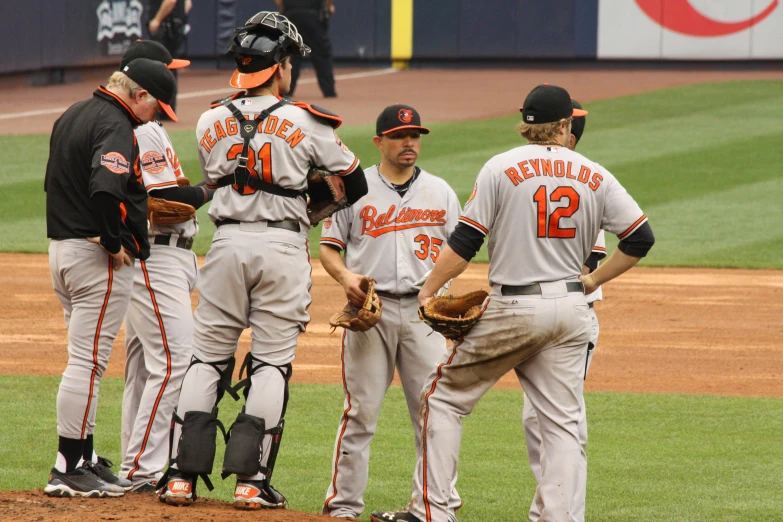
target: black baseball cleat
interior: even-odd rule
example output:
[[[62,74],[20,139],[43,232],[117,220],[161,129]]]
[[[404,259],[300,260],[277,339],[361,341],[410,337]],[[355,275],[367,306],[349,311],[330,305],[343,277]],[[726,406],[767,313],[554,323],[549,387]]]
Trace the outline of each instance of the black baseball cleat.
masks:
[[[422,522],[421,520],[406,510],[402,510],[400,511],[372,511],[370,518],[370,522]]]
[[[271,486],[267,478],[263,480],[238,480],[235,490],[233,503],[235,508],[248,510],[263,509],[282,509],[286,508],[287,504],[285,497]]]
[[[98,457],[98,462],[96,463],[88,462],[92,467],[92,471],[102,480],[107,483],[123,488],[126,491],[130,491],[133,486],[132,482],[120,477],[111,471],[113,464],[110,460],[102,457]]]
[[[115,497],[120,497],[125,494],[125,490],[118,486],[106,483],[96,475],[91,467],[82,466],[68,472],[61,472],[54,468],[51,471],[48,484],[44,489],[45,494],[52,497],[87,497],[92,498]]]
[[[158,489],[158,497],[160,501],[173,506],[185,506],[193,504],[196,500],[195,485],[195,478],[176,469],[171,469],[166,483]]]
[[[144,483],[135,484],[130,491],[130,493],[154,493],[156,490],[156,482],[142,482]]]

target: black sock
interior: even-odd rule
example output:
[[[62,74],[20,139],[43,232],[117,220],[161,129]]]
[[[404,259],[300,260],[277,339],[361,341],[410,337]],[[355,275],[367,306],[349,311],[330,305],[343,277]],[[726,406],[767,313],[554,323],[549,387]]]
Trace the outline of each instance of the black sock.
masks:
[[[73,471],[76,467],[82,457],[83,452],[84,440],[80,439],[73,439],[60,436],[59,438],[58,451],[65,459],[66,463],[66,472]]]
[[[85,461],[92,461],[93,457],[94,450],[93,441],[93,434],[88,435],[84,441],[82,457]]]

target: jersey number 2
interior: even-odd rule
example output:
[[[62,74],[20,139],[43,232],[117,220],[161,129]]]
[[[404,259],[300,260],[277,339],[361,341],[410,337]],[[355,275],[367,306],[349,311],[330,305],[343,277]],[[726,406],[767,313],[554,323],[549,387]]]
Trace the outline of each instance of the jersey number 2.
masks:
[[[249,147],[248,156],[247,168],[251,176],[259,177],[259,173],[255,166],[260,163],[260,170],[263,181],[272,184],[272,178],[271,143],[265,143],[257,155],[252,146]],[[227,154],[227,160],[235,160],[241,153],[243,148],[243,144],[233,144]],[[244,185],[241,195],[247,195],[255,193],[257,190]],[[239,190],[237,185],[231,185],[235,190]]]
[[[569,202],[568,206],[556,208],[549,216],[547,212],[547,197],[546,186],[541,185],[532,197],[537,207],[537,237],[542,238],[575,238],[576,228],[560,228],[559,223],[560,219],[564,217],[570,217],[579,209],[580,197],[578,193],[571,187],[557,187],[550,195],[548,199],[553,202],[559,202],[566,197]]]
[[[420,243],[420,249],[414,252],[417,257],[422,260],[426,260],[429,254],[433,262],[437,262],[440,251],[440,247],[444,241],[436,237],[431,238],[423,233],[414,238],[414,242]]]

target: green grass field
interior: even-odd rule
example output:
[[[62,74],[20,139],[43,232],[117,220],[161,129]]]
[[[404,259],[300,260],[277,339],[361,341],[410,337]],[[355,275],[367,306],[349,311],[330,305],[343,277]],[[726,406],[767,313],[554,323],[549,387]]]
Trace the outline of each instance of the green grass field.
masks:
[[[657,236],[656,246],[644,263],[653,266],[699,266],[783,269],[783,208],[778,200],[783,190],[782,151],[783,82],[764,81],[698,85],[585,104],[590,113],[585,136],[578,150],[612,171],[646,211]],[[587,521],[637,522],[783,521],[783,444],[783,399],[589,393],[587,397],[590,431]],[[466,506],[458,513],[461,522],[521,521],[533,496],[534,483],[527,464],[521,421],[521,393],[517,390],[492,390],[465,421],[459,485]],[[290,499],[292,509],[319,512],[328,485],[334,438],[342,407],[342,391],[338,385],[293,385],[286,430],[274,482]],[[54,459],[57,445],[55,401],[59,377],[0,376],[0,490],[42,488]],[[0,252],[46,252],[43,182],[48,136],[0,136]],[[424,138],[420,166],[448,180],[464,202],[472,189],[476,173],[490,156],[522,143],[514,130],[519,114],[500,119],[431,125],[433,133]],[[414,462],[412,433],[400,388],[390,389],[373,443],[369,486],[365,498],[368,510],[402,507],[407,501]],[[97,450],[119,463],[122,380],[104,379],[98,413]],[[370,126],[341,128],[340,135],[366,166],[377,162]],[[193,131],[177,131],[171,135],[187,176],[200,181]],[[196,252],[207,252],[213,228],[203,208]],[[221,406],[221,420],[230,425],[240,405],[226,398]],[[230,499],[233,482],[220,480],[216,473],[214,498]],[[220,441],[216,469],[221,467],[223,446]],[[310,242],[317,256],[317,241]]]
[[[783,206],[777,201],[783,185],[779,170],[783,160],[783,130],[777,117],[783,117],[783,81],[756,81],[690,86],[586,104],[589,114],[586,133],[577,150],[611,170],[643,207],[657,236],[656,247],[643,263],[652,266],[700,266],[760,268],[783,268]],[[0,251],[43,252],[47,250],[42,183],[46,163],[47,135],[27,136],[0,136],[0,189]],[[523,142],[514,130],[519,114],[504,118],[470,122],[429,125],[433,132],[425,137],[419,165],[449,181],[464,203],[472,189],[476,174],[487,158]],[[371,142],[372,126],[344,127],[338,132],[366,166],[377,162],[378,154]],[[201,178],[193,131],[179,131],[170,133],[186,174],[197,182]],[[203,254],[208,250],[213,229],[204,209],[199,212],[202,231],[196,242],[196,252]],[[317,255],[317,240],[312,240],[313,255]],[[485,251],[478,260],[487,260]]]
[[[587,520],[612,522],[689,521],[780,521],[783,496],[783,446],[779,442],[783,424],[783,400],[670,395],[589,393],[586,398],[590,420],[589,468]],[[520,521],[533,496],[534,484],[528,468],[521,423],[522,396],[520,390],[492,390],[465,421],[458,487],[466,505],[458,512],[461,522]],[[330,478],[330,466],[335,435],[342,409],[342,393],[339,385],[294,385],[274,483],[291,501],[291,509],[319,512]],[[0,489],[32,489],[44,486],[56,452],[55,407],[58,378],[1,376],[0,383],[4,399],[0,405]],[[407,502],[414,463],[412,433],[401,389],[394,387],[387,396],[372,446],[369,485],[365,498],[368,510],[399,508]],[[101,453],[119,463],[122,380],[105,378],[101,385],[96,446]],[[212,478],[217,490],[207,496],[229,500],[233,491],[233,480],[222,481],[216,472]],[[238,404],[226,397],[221,404],[220,418],[228,425],[238,412]],[[218,441],[217,471],[222,461],[223,441]]]

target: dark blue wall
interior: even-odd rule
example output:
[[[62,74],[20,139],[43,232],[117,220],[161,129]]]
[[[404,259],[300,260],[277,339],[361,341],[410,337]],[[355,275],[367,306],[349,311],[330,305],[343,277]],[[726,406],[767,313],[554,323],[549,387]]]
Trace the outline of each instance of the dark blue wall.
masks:
[[[413,59],[563,59],[596,57],[598,0],[415,0],[414,5],[414,30]],[[0,54],[0,72],[115,63],[131,37],[119,35],[110,42],[98,42],[96,9],[101,5],[143,5],[145,10],[142,19],[143,37],[147,36],[144,26],[149,15],[146,11],[147,0],[82,0],[75,2],[44,0],[25,0],[0,16],[0,48],[13,51]],[[340,0],[335,3],[337,11],[331,21],[330,34],[336,59],[389,60],[391,48],[391,0]],[[273,0],[194,0],[189,19],[190,29],[186,55],[192,58],[217,58],[225,53],[232,30],[260,10],[275,10]]]

